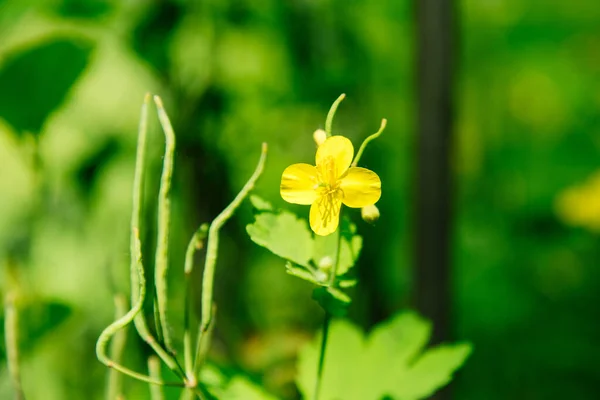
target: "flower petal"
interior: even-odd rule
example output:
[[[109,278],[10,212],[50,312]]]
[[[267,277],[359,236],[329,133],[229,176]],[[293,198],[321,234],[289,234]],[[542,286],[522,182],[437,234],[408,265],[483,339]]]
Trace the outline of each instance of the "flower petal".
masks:
[[[284,170],[281,181],[280,190],[280,194],[285,201],[296,204],[311,205],[317,198],[317,193],[314,186],[318,184],[317,170],[314,166],[307,164],[300,163],[291,165]]]
[[[346,175],[341,178],[340,187],[343,192],[343,202],[346,206],[354,208],[359,208],[374,204],[378,201],[381,195],[381,180],[377,174],[367,169],[358,167],[352,167],[347,171]]]
[[[310,215],[309,217],[311,229],[318,235],[325,236],[335,232],[338,226],[341,206],[341,200],[339,197],[328,195],[330,196],[321,196],[313,203],[310,209]]]
[[[334,169],[333,173],[335,178],[340,177],[348,168],[352,162],[354,151],[352,143],[347,137],[337,135],[329,137],[318,147],[316,155],[316,162],[317,168],[321,169],[332,160]]]

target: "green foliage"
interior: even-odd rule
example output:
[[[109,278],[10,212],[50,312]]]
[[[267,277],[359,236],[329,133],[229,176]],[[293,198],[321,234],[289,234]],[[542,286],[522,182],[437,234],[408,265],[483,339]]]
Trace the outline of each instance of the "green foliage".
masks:
[[[86,67],[92,48],[91,42],[80,38],[64,38],[48,42],[16,54],[2,65],[0,72],[0,116],[13,126],[18,133],[30,132],[39,135],[48,116],[62,103],[77,79]]]
[[[276,397],[268,393],[243,375],[235,375],[228,379],[219,369],[214,366],[209,364],[203,370],[201,374],[201,381],[209,387],[212,395],[219,399],[246,400],[276,400]]]
[[[310,262],[313,246],[313,240],[306,221],[300,219],[290,212],[284,211],[279,212],[269,211],[273,209],[268,202],[253,195],[253,205],[258,208],[254,223],[248,225],[246,229],[251,238],[255,243],[268,249],[275,254],[283,258],[301,266],[308,267]]]
[[[359,328],[344,320],[333,321],[330,326],[320,398],[324,400],[342,399],[347,400],[376,400],[388,396],[396,400],[414,400],[426,398],[450,381],[454,372],[464,363],[471,351],[471,346],[465,343],[449,345],[440,345],[429,349],[425,349],[431,333],[431,324],[413,312],[404,312],[379,325],[365,338]],[[311,398],[319,353],[320,337],[316,338],[299,352],[297,385],[306,398]]]
[[[337,235],[320,236],[312,234],[306,221],[297,217],[291,212],[284,210],[277,210],[267,201],[255,195],[250,198],[256,210],[255,221],[246,227],[247,232],[255,243],[270,250],[273,254],[311,270],[320,265],[322,260],[327,257],[334,262],[337,255]],[[344,218],[341,223],[342,236],[340,254],[340,259],[337,271],[338,276],[346,274],[357,261],[362,245],[362,237],[356,234],[356,226],[348,220]]]
[[[241,400],[276,400],[276,397],[269,394],[262,389],[245,378],[240,376],[234,376],[230,381],[223,393],[222,399]]]
[[[313,298],[325,310],[336,316],[344,316],[352,298],[336,287],[347,288],[352,286],[357,282],[344,276],[356,263],[362,247],[362,237],[356,234],[356,227],[348,218],[343,218],[340,225],[341,236],[338,265],[335,278],[332,285],[329,278],[338,254],[338,235],[334,234],[326,236],[313,235],[309,229],[306,221],[285,210],[276,211],[269,202],[257,196],[252,196],[251,201],[256,211],[255,220],[252,224],[247,225],[247,232],[252,240],[257,244],[268,249],[274,254],[287,260],[286,271],[291,275],[295,276],[319,286],[313,291]]]

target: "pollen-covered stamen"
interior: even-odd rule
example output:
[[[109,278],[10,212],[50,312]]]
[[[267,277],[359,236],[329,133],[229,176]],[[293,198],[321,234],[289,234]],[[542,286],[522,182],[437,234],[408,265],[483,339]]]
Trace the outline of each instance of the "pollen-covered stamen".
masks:
[[[318,203],[319,211],[324,228],[331,222],[335,220],[339,211],[338,204],[343,196],[343,192],[340,187],[340,183],[334,157],[326,157],[318,166],[318,184],[315,188],[319,195]]]

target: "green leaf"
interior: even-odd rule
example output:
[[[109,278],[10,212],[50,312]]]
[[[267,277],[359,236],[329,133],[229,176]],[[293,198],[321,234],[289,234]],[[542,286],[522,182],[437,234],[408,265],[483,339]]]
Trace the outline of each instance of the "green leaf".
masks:
[[[240,375],[235,375],[228,380],[221,370],[213,365],[208,364],[202,368],[200,379],[210,390],[211,395],[218,399],[247,400],[277,400],[277,398],[268,393],[245,377]]]
[[[364,366],[362,350],[364,346],[364,340],[362,332],[347,320],[333,320],[330,325],[323,374],[319,399],[323,400],[338,399],[350,400],[354,399],[371,400],[375,398],[362,397],[360,392],[354,393],[357,387],[370,385],[372,383],[362,379],[361,374]],[[312,399],[315,381],[317,362],[319,355],[321,340],[321,332],[309,343],[300,350],[297,363],[298,374],[296,380],[299,389],[305,399]]]
[[[273,253],[296,264],[303,266],[308,266],[313,252],[313,242],[312,235],[305,220],[300,219],[290,212],[282,211],[277,213],[273,212],[261,212],[255,215],[255,221],[251,224],[247,225],[246,229],[252,241],[261,246],[265,247]]]
[[[377,400],[387,396],[397,400],[414,400],[426,398],[445,385],[452,379],[452,375],[464,362],[470,353],[472,347],[465,343],[450,345],[443,345],[424,350],[431,334],[431,323],[412,312],[404,312],[377,326],[366,340],[358,328],[346,321],[335,321],[331,323],[320,396],[321,400],[346,399]],[[319,352],[320,338],[316,338],[301,350],[299,355],[297,385],[306,398],[311,398],[313,389]]]
[[[318,287],[313,290],[312,298],[319,303],[322,308],[334,316],[340,317],[347,314],[347,310],[351,300],[347,295],[339,290],[329,287]]]
[[[28,132],[39,134],[48,116],[61,105],[74,83],[87,66],[92,47],[89,41],[78,38],[65,38],[42,44],[16,54],[2,65],[0,72],[0,116],[13,126],[18,133]]]
[[[472,346],[468,343],[460,343],[452,345],[441,345],[430,349],[414,362],[410,368],[406,370],[406,374],[400,379],[394,382],[389,388],[389,392],[394,399],[413,400],[426,398],[433,394],[437,389],[443,387],[451,381],[453,372],[459,368],[470,354],[472,350]]]
[[[266,392],[260,387],[254,384],[244,377],[238,376],[234,376],[231,380],[223,393],[221,398],[235,400],[277,400],[276,397]]]
[[[317,285],[327,285],[327,274],[331,272],[325,268],[315,270],[311,263],[320,267],[322,259],[327,258],[331,269],[331,260],[335,260],[337,255],[338,235],[313,236],[306,221],[287,211],[275,211],[271,203],[255,195],[251,195],[250,200],[256,210],[255,221],[247,226],[247,231],[250,237],[255,243],[268,249],[275,254],[291,262],[286,265],[286,271],[290,274]],[[356,227],[348,218],[344,218],[341,222],[340,226],[342,237],[340,252],[340,260],[337,270],[337,276],[343,276],[356,262],[362,246],[362,238],[356,234]],[[346,294],[336,289],[332,289],[329,295],[348,302],[350,301]],[[335,286],[348,287],[355,285],[355,280],[346,279],[336,280]],[[331,299],[319,295],[317,298],[321,305],[332,305]],[[333,302],[333,309],[339,309]]]

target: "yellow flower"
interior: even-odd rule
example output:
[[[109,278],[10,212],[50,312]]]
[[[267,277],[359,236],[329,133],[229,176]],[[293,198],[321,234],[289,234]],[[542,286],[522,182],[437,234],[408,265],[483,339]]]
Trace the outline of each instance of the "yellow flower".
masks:
[[[324,236],[332,233],[336,230],[339,223],[339,216],[342,203],[348,207],[359,208],[374,204],[378,201],[381,195],[381,181],[377,174],[367,169],[358,167],[351,167],[354,151],[353,146],[349,139],[342,136],[330,136],[318,147],[316,155],[316,167],[305,163],[294,164],[286,168],[282,175],[280,190],[281,195],[284,200],[291,203],[306,205],[311,205],[309,218],[311,229],[318,235]]]

